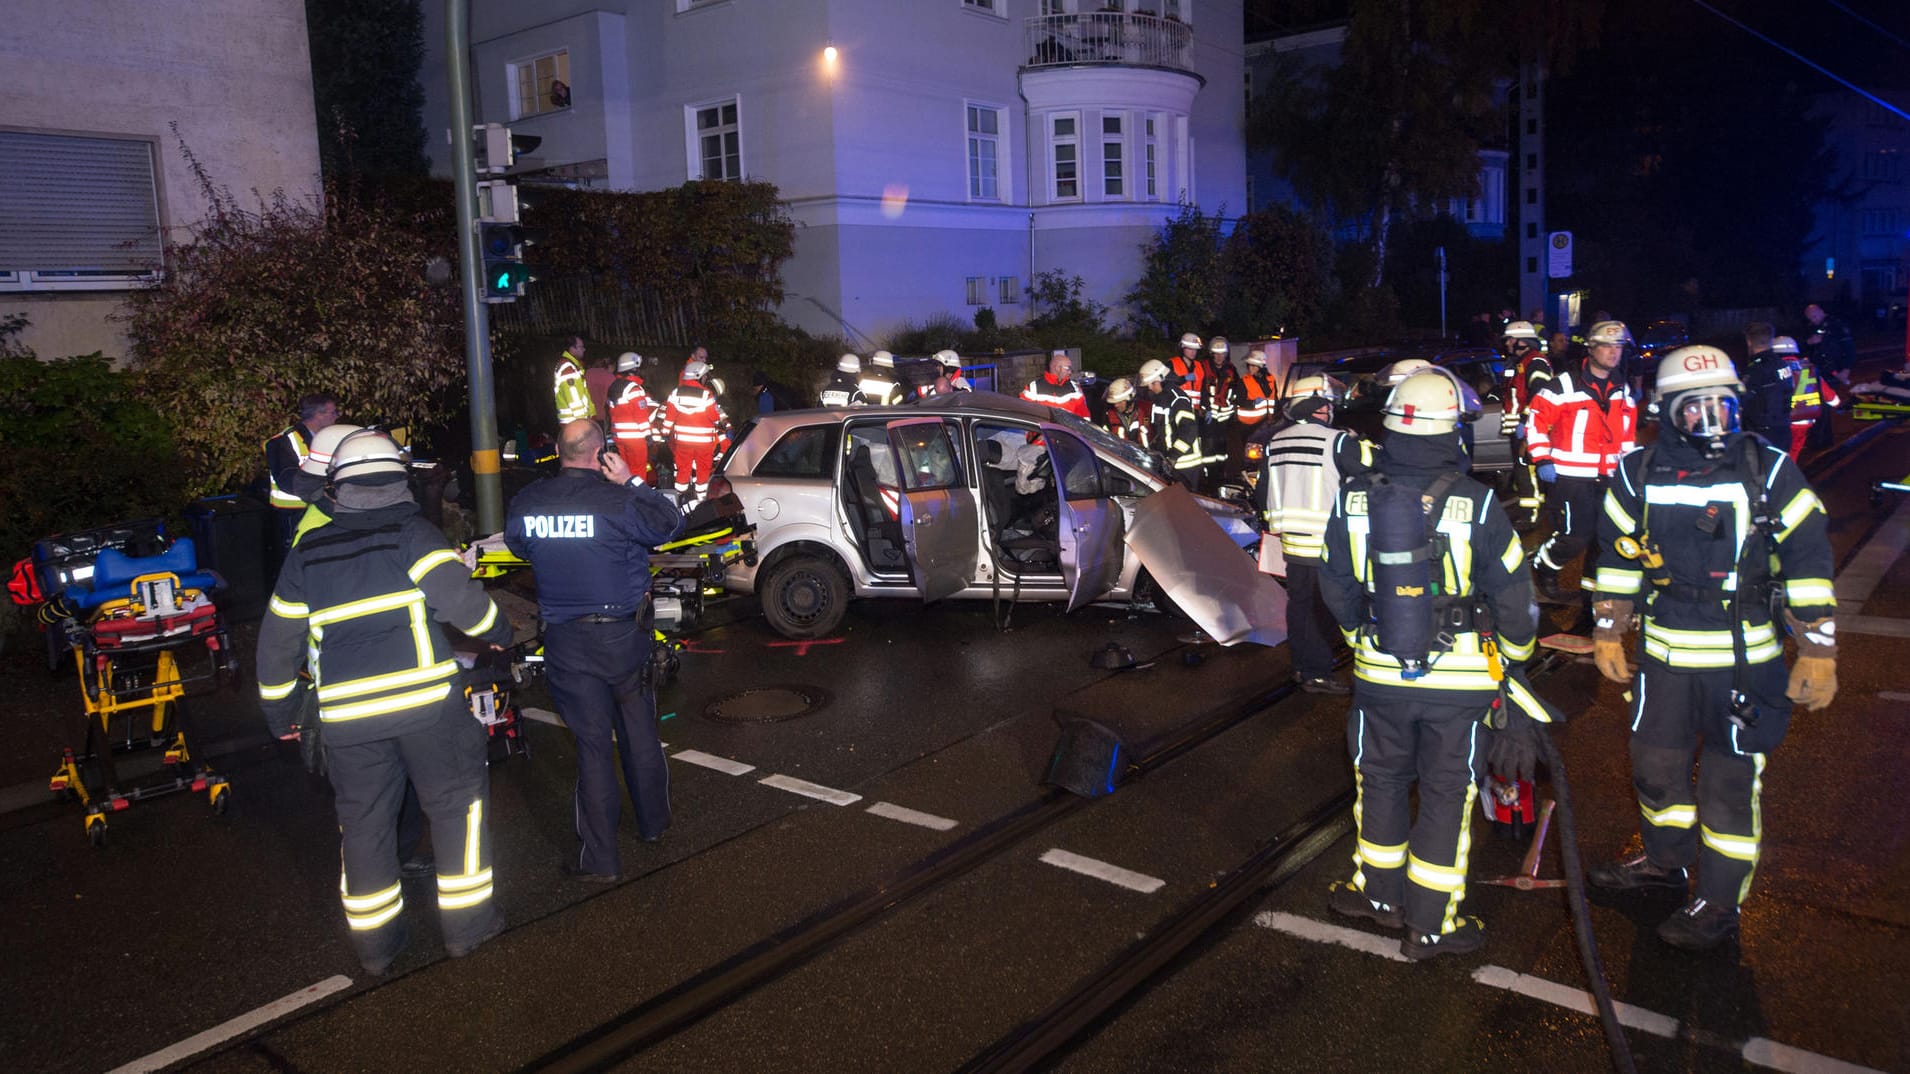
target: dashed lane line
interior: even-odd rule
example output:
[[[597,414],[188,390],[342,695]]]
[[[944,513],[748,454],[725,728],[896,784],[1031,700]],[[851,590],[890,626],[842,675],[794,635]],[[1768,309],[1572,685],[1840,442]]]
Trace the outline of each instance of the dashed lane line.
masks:
[[[1737,1052],[1746,1062],[1790,1074],[1882,1074],[1874,1069],[1758,1037],[1741,1041],[1721,1040],[1720,1046]],[[1396,940],[1283,912],[1263,912],[1255,916],[1254,924],[1304,939],[1333,944],[1400,961],[1408,961],[1398,954]],[[1589,992],[1488,963],[1472,971],[1474,982],[1596,1017],[1595,1000]],[[1678,1039],[1682,1033],[1706,1041],[1719,1039],[1696,1027],[1684,1027],[1677,1019],[1623,1002],[1614,1002],[1615,1013],[1622,1025],[1665,1038]]]
[[[271,1002],[180,1042],[114,1069],[108,1074],[140,1074],[160,1070],[270,1022],[296,1009],[348,988],[352,985],[351,978],[336,975],[292,994]]]
[[[1150,894],[1165,886],[1165,881],[1120,867],[1100,860],[1087,857],[1053,847],[1038,859],[1044,863],[1095,878],[1114,885],[1144,894]]]
[[[672,759],[714,770],[730,776],[740,776],[755,770],[756,766],[743,763],[696,750],[686,749],[671,755]]]
[[[878,801],[867,808],[866,812],[889,819],[938,831],[948,831],[958,826],[958,821],[911,809],[890,803]]]
[[[817,784],[785,775],[774,774],[757,781],[762,785],[830,803],[839,806],[846,806],[861,800],[861,795]]]

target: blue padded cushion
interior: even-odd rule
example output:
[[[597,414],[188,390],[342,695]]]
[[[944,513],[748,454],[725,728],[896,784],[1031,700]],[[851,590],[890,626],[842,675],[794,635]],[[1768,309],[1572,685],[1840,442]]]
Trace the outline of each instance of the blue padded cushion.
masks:
[[[93,575],[86,586],[67,586],[63,595],[65,600],[79,608],[90,609],[110,600],[126,598],[131,595],[130,587],[133,580],[144,574],[171,573],[179,576],[181,589],[213,589],[217,580],[212,573],[197,571],[196,548],[191,538],[181,536],[162,554],[145,557],[132,557],[119,550],[110,548],[101,550],[95,558]]]

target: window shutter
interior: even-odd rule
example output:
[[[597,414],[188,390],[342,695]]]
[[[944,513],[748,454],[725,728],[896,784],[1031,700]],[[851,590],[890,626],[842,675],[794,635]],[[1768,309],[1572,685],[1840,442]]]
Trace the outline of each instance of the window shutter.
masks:
[[[161,256],[152,145],[144,141],[0,131],[0,271],[139,273],[158,266]]]

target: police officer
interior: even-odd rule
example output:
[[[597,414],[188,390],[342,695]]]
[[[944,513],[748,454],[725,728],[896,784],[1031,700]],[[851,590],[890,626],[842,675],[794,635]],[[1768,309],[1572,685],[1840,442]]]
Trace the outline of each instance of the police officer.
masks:
[[[1789,336],[1776,336],[1772,344],[1772,351],[1785,362],[1790,371],[1791,395],[1789,400],[1790,452],[1794,459],[1800,458],[1810,436],[1827,405],[1837,405],[1839,399],[1829,382],[1820,377],[1809,363],[1803,361],[1797,341]]]
[[[1180,377],[1159,360],[1149,360],[1140,367],[1138,377],[1149,393],[1149,424],[1148,441],[1153,448],[1163,454],[1176,480],[1191,490],[1197,490],[1201,475],[1203,461],[1197,408],[1192,398],[1181,386]]]
[[[835,371],[820,391],[819,404],[824,407],[843,408],[863,405],[860,383],[861,363],[859,357],[851,352],[839,356]]]
[[[1752,322],[1744,328],[1747,356],[1744,372],[1744,392],[1740,423],[1744,431],[1758,434],[1774,445],[1785,447],[1789,442],[1789,423],[1794,384],[1793,366],[1775,348],[1775,329],[1768,322]]]
[[[1332,675],[1334,649],[1331,618],[1319,596],[1319,566],[1324,531],[1343,479],[1368,472],[1374,463],[1372,446],[1354,434],[1333,428],[1334,406],[1344,395],[1338,380],[1318,374],[1305,377],[1292,385],[1283,411],[1289,422],[1267,440],[1261,488],[1266,489],[1266,540],[1278,535],[1287,569],[1286,587],[1288,644],[1294,667],[1294,680],[1308,693],[1346,695],[1351,691]]]
[[[1660,432],[1655,444],[1624,456],[1601,511],[1594,660],[1605,677],[1632,686],[1634,701],[1630,755],[1642,820],[1643,853],[1589,870],[1591,883],[1612,890],[1667,888],[1691,900],[1657,929],[1661,940],[1683,949],[1706,950],[1732,937],[1758,861],[1761,839],[1760,796],[1767,760],[1787,732],[1793,702],[1815,712],[1830,703],[1836,692],[1833,563],[1824,508],[1789,455],[1737,429],[1738,379],[1727,355],[1712,346],[1687,346],[1664,356],[1657,374]],[[1636,680],[1626,662],[1623,640],[1636,609],[1642,613],[1642,654]],[[1786,680],[1781,630],[1772,618],[1779,607],[1800,653]]]
[[[511,625],[412,499],[399,447],[383,434],[365,429],[341,440],[333,462],[334,513],[330,523],[304,534],[288,556],[258,634],[257,679],[267,724],[279,738],[295,738],[301,703],[298,669],[310,659],[342,846],[341,894],[352,943],[367,972],[385,974],[407,942],[396,832],[405,780],[415,783],[439,860],[435,888],[447,953],[460,958],[502,930],[502,918],[493,902],[485,729],[470,713],[456,685],[458,670],[442,623],[498,648],[511,641]]]
[[[529,486],[511,500],[505,534],[506,545],[529,562],[536,576],[549,688],[561,717],[575,735],[578,763],[574,813],[581,847],[575,862],[562,865],[565,875],[590,883],[615,883],[621,876],[616,830],[621,814],[616,770],[621,767],[635,813],[639,836],[648,843],[658,840],[671,822],[666,761],[658,736],[651,673],[653,616],[650,601],[649,549],[677,537],[684,520],[672,498],[641,484],[616,452],[606,452],[602,431],[590,421],[567,424],[560,437],[560,473]]]
[[[1358,837],[1353,879],[1332,886],[1328,906],[1337,913],[1405,929],[1401,953],[1414,960],[1474,951],[1485,941],[1481,923],[1457,913],[1465,894],[1471,817],[1480,777],[1481,723],[1503,691],[1533,720],[1541,711],[1521,682],[1502,678],[1501,667],[1522,664],[1533,652],[1537,616],[1523,547],[1491,489],[1472,479],[1456,427],[1478,400],[1445,369],[1430,369],[1408,376],[1390,395],[1383,409],[1386,435],[1373,473],[1350,479],[1324,529],[1320,589],[1356,656],[1348,742],[1356,772]],[[1408,793],[1418,781],[1418,816],[1412,818]]]
[[[273,508],[281,554],[290,546],[298,523],[304,514],[308,503],[295,492],[296,476],[309,453],[315,435],[337,421],[339,405],[335,396],[321,392],[306,395],[298,401],[299,420],[264,442],[269,504]]]

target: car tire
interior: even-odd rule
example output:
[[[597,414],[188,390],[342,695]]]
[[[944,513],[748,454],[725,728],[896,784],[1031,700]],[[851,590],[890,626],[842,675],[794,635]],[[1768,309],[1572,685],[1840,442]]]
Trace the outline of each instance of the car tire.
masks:
[[[763,611],[773,629],[783,636],[794,639],[818,638],[832,631],[841,621],[852,592],[848,578],[836,564],[823,557],[799,554],[777,561],[766,573],[758,591]]]
[[[1151,604],[1156,611],[1172,620],[1185,625],[1194,625],[1192,619],[1184,613],[1146,569],[1142,568],[1137,574],[1134,589],[1135,596],[1139,601]]]

